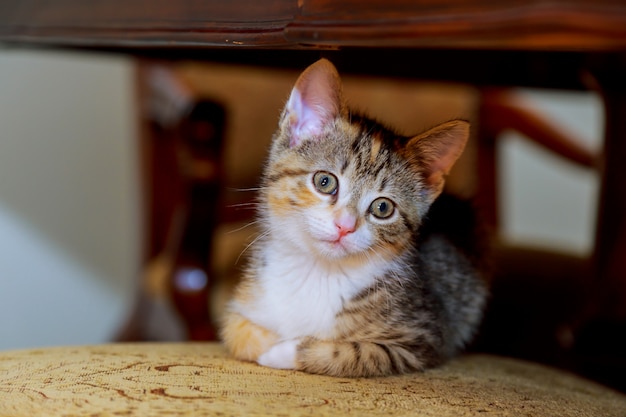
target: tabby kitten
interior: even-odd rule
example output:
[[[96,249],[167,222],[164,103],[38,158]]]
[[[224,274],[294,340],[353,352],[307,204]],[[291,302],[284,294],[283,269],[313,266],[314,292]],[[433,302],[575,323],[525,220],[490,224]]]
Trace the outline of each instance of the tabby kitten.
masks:
[[[340,76],[328,60],[320,60],[304,71],[295,84],[279,122],[263,178],[259,201],[262,236],[254,246],[252,258],[225,316],[222,337],[227,348],[237,358],[270,367],[346,377],[367,377],[412,372],[434,366],[454,354],[470,340],[480,321],[487,290],[472,257],[471,234],[459,239],[445,235],[447,221],[459,223],[460,212],[445,215],[440,229],[430,218],[437,217],[435,208],[428,210],[443,190],[444,178],[463,150],[468,137],[469,123],[458,120],[445,123],[414,137],[399,136],[370,119],[350,113],[342,101]]]

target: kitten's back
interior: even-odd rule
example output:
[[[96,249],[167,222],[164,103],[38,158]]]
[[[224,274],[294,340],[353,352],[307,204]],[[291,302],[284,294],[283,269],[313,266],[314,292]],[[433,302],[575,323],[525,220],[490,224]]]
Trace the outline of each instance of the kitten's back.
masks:
[[[487,294],[487,282],[489,266],[486,262],[488,249],[486,236],[478,212],[472,203],[449,194],[443,193],[432,205],[420,228],[418,240],[418,249],[423,278],[427,280],[447,319],[444,337],[447,341],[449,354],[453,354],[471,340],[481,319]]]

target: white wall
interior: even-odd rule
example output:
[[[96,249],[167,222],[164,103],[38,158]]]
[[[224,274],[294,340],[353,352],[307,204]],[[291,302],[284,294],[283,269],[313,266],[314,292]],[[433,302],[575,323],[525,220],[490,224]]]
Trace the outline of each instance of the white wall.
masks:
[[[557,246],[568,252],[584,255],[591,253],[596,219],[596,205],[599,194],[599,178],[597,172],[576,166],[545,151],[517,134],[509,133],[503,137],[503,145],[499,151],[500,173],[502,180],[501,194],[502,198],[504,236],[510,241],[549,247]],[[603,129],[603,110],[601,100],[596,94],[588,92],[571,92],[544,90],[526,90],[521,92],[525,97],[537,104],[537,108],[551,119],[573,133],[584,144],[593,149],[601,149]]]
[[[131,304],[131,295],[139,272],[140,210],[134,118],[132,63],[119,57],[5,50],[0,50],[0,349],[47,345],[97,343],[107,341],[123,320]],[[502,148],[503,201],[506,238],[516,241],[560,246],[580,254],[590,250],[597,192],[597,179],[594,175],[552,159],[512,134]],[[525,92],[541,103],[540,107],[598,145],[601,134],[601,109],[597,98],[589,94],[532,92]]]
[[[138,271],[140,225],[136,143],[134,135],[132,93],[132,69],[129,62],[116,57],[96,58],[84,55],[0,50],[0,349],[45,345],[94,343],[108,340],[126,315]]]

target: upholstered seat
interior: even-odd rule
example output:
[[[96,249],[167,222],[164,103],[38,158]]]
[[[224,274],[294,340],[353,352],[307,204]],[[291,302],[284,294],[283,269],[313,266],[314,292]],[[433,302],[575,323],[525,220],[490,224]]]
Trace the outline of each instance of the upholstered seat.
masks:
[[[439,368],[421,374],[369,379],[343,379],[270,369],[230,359],[220,345],[208,343],[187,344],[117,344],[97,346],[36,349],[0,353],[0,417],[67,416],[202,416],[208,415],[285,416],[394,416],[405,415],[428,416],[470,416],[474,415],[513,416],[626,416],[626,396],[569,374],[539,365],[487,355],[464,355]]]

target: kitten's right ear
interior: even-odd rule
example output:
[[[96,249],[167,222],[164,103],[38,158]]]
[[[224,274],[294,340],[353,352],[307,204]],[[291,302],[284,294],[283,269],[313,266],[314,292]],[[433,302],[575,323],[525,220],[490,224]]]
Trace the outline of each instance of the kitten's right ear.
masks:
[[[332,63],[325,59],[321,59],[307,68],[298,78],[285,107],[281,123],[282,127],[287,130],[290,139],[289,146],[294,147],[306,140],[314,140],[320,136],[325,126],[336,118],[342,111],[341,81],[338,72]]]

